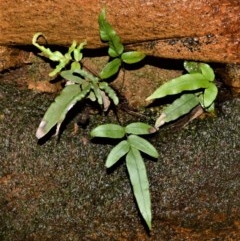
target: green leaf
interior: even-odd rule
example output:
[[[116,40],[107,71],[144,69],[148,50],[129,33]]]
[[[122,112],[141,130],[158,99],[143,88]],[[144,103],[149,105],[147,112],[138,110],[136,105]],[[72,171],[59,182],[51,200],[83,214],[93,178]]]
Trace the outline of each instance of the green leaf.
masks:
[[[198,62],[188,61],[184,61],[184,68],[190,73],[201,73],[201,70],[199,68],[199,64]]]
[[[99,15],[98,21],[100,29],[100,36],[103,42],[104,41],[110,41],[111,37],[111,36],[116,34],[111,25],[107,22],[106,17],[106,11],[104,7]]]
[[[78,69],[81,69],[81,66],[79,62],[74,61],[74,62],[71,63],[71,71],[73,72]]]
[[[92,102],[96,101],[96,97],[93,91],[90,91],[89,95],[86,97],[88,98],[92,101],[94,101]]]
[[[78,47],[74,49],[73,53],[74,57],[74,60],[77,62],[81,61],[81,60],[83,56],[83,54],[81,52],[84,47],[87,43],[85,40],[83,43],[82,41],[81,45],[80,43]]]
[[[199,89],[204,88],[208,88],[209,84],[209,82],[202,74],[198,73],[194,73],[190,74],[186,74],[179,77],[173,79],[165,83],[161,86],[151,95],[146,99],[149,100],[164,97],[168,95],[172,95],[180,93],[183,91],[190,91]]]
[[[174,120],[191,111],[191,109],[192,109],[199,104],[199,100],[196,96],[195,94],[184,94],[179,98],[174,101],[174,102],[163,109],[163,113],[160,116],[156,121],[155,126],[157,129],[161,126],[167,122],[173,121]]]
[[[155,158],[158,158],[159,155],[157,151],[153,145],[151,143],[144,139],[138,136],[134,135],[129,135],[127,139],[131,147],[134,148],[138,149],[138,150],[143,152]]]
[[[44,48],[46,47],[40,45],[37,43],[37,39],[41,36],[42,36],[45,38],[43,34],[41,33],[37,33],[33,36],[32,43],[33,45],[42,51],[43,54],[50,59],[50,60],[59,62],[59,63],[52,72],[49,73],[49,76],[53,76],[59,73],[72,59],[71,54],[74,50],[75,49],[77,44],[76,41],[73,41],[72,45],[69,47],[68,51],[64,56],[61,52],[57,51],[53,52],[48,48]]]
[[[49,73],[49,76],[53,76],[59,73],[72,59],[71,54],[74,50],[77,44],[76,41],[73,41],[72,45],[69,48],[68,52],[58,60],[56,58],[56,60],[52,58],[49,56],[50,59],[54,61],[59,61],[59,63],[52,72]],[[52,53],[54,54],[58,52],[57,50],[56,52]],[[60,52],[59,53],[62,55]]]
[[[100,36],[103,41],[108,41],[109,46],[109,50],[108,52],[111,57],[117,57],[121,55],[124,49],[124,47],[121,43],[120,37],[119,37],[110,24],[106,19],[106,13],[105,9],[102,9],[98,19],[100,30]]]
[[[66,80],[70,81],[74,83],[82,84],[85,80],[78,76],[74,75],[73,71],[71,70],[68,70],[60,72],[60,75]]]
[[[56,75],[57,74],[68,64],[70,60],[68,59],[62,58],[60,61],[60,62],[55,68],[53,71],[49,73],[49,77],[50,75],[51,77]]]
[[[65,117],[67,113],[76,103],[76,102],[80,100],[86,96],[90,89],[90,87],[86,85],[85,89],[81,90],[79,86],[80,85],[76,85],[72,84],[73,85],[67,85],[62,91],[59,96],[56,97],[55,102],[52,103],[46,112],[38,128],[36,133],[36,137],[39,139],[46,135],[57,123],[58,125],[56,133],[57,135],[61,124],[65,118]]]
[[[119,37],[116,34],[115,38],[114,36],[110,42],[108,42],[109,46],[108,52],[109,56],[113,58],[118,57],[121,55],[124,49],[124,48],[120,41],[121,41]]]
[[[213,103],[216,98],[218,93],[218,89],[215,84],[216,83],[210,83],[209,87],[206,89],[205,90],[203,96],[203,108],[207,108]]]
[[[74,49],[73,53],[74,57],[74,60],[78,62],[82,59],[83,55],[82,53],[77,50],[79,49]]]
[[[130,134],[141,135],[146,134],[150,134],[156,132],[156,129],[150,125],[149,125],[145,123],[139,122],[135,122],[137,123],[132,123],[126,126],[125,129],[126,133]]]
[[[58,51],[53,52],[48,48],[46,48],[37,43],[37,39],[41,36],[46,39],[46,37],[40,32],[39,32],[34,35],[32,40],[32,44],[40,50],[41,50],[44,55],[50,59],[54,61],[60,61],[60,59],[64,58],[63,54]]]
[[[109,168],[115,164],[120,158],[127,154],[130,148],[129,143],[125,140],[122,141],[112,149],[107,158],[105,166],[108,168]]]
[[[93,137],[98,137],[115,138],[123,138],[125,135],[125,128],[119,125],[115,124],[102,124],[104,125],[100,125],[93,129],[90,134]]]
[[[99,75],[101,79],[106,79],[112,76],[117,73],[121,65],[121,59],[117,58],[116,58],[107,64],[105,66]]]
[[[122,61],[128,64],[131,64],[139,62],[143,59],[144,59],[146,55],[142,52],[134,51],[130,51],[132,52],[126,52],[121,55],[121,57]]]
[[[99,84],[99,88],[105,91],[105,93],[109,94],[108,95],[113,101],[115,105],[118,105],[119,101],[119,100],[118,96],[117,96],[115,91],[109,86],[107,82],[100,82]]]
[[[90,80],[94,82],[98,82],[99,79],[90,73],[83,69],[76,69],[75,68],[74,73],[76,73],[84,77],[85,79]]]
[[[214,112],[215,108],[215,106],[214,102],[208,107],[203,109],[206,111],[209,112]]]
[[[73,53],[77,45],[77,42],[74,40],[72,44],[69,48],[68,51],[64,56],[65,59],[71,60],[73,58],[71,57],[72,51]]]
[[[215,75],[213,70],[209,65],[204,63],[200,63],[199,66],[199,67],[201,70],[203,75],[208,81],[213,82],[215,78]]]
[[[62,60],[66,58],[64,56],[61,52],[57,51],[52,52],[49,56],[48,54],[48,50],[47,52],[44,48],[44,52],[43,50],[44,55],[50,59],[50,60],[55,61],[64,61]]]
[[[101,94],[100,89],[99,89],[97,84],[93,83],[92,82],[91,87],[93,90],[99,104],[102,105],[103,103],[102,95]]]
[[[151,212],[151,202],[148,179],[145,165],[140,153],[137,149],[131,147],[131,148],[126,157],[126,164],[134,194],[139,210],[149,229],[151,230],[152,213]]]

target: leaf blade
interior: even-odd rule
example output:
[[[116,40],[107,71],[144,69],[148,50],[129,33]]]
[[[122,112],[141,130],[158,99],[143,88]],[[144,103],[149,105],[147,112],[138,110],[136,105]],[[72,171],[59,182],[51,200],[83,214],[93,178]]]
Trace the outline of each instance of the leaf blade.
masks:
[[[196,96],[195,94],[183,94],[182,96],[177,99],[171,104],[164,108],[162,113],[159,118],[158,117],[155,123],[155,128],[159,129],[158,128],[167,122],[169,122],[177,119],[183,115],[187,113],[192,109],[199,104],[199,100]]]
[[[127,154],[130,148],[129,143],[125,140],[122,141],[112,149],[107,158],[105,165],[108,169],[109,168],[112,166],[122,157]]]
[[[46,112],[36,132],[36,137],[39,139],[46,135],[57,123],[58,125],[57,133],[58,135],[58,130],[67,113],[76,103],[78,101],[85,97],[88,92],[89,92],[90,88],[88,85],[84,90],[80,89],[79,85],[71,84],[73,85],[67,85],[62,91],[59,96],[57,96],[55,100],[50,106]]]
[[[116,58],[114,59],[105,65],[103,69],[102,70],[99,75],[101,79],[106,79],[112,76],[117,73],[121,65],[121,60],[118,58]]]
[[[107,82],[100,82],[99,84],[99,88],[105,92],[113,101],[115,105],[118,105],[119,103],[119,99],[115,91],[111,88]]]
[[[142,52],[136,51],[128,51],[130,52],[126,52],[121,55],[121,57],[122,61],[128,64],[133,64],[139,62],[144,59],[146,55]]]
[[[126,157],[126,164],[134,194],[139,210],[146,223],[147,224],[149,229],[151,230],[152,213],[151,212],[151,201],[149,188],[149,184],[145,165],[140,153],[137,149],[131,147],[131,148]]]
[[[103,104],[103,100],[100,89],[99,89],[97,84],[96,83],[92,83],[91,85],[91,89],[92,89],[99,104],[102,105]]]
[[[84,81],[85,80],[80,77],[76,75],[73,74],[75,73],[71,70],[66,70],[61,72],[60,73],[61,77],[62,77],[66,80],[70,81],[74,83],[82,84]]]
[[[104,125],[100,125],[93,129],[90,134],[93,137],[97,137],[114,138],[123,138],[125,134],[125,128],[119,125],[115,124],[102,124]]]
[[[203,106],[204,104],[203,108],[207,108],[213,103],[216,98],[218,93],[218,89],[216,85],[214,84],[216,83],[210,83],[209,87],[206,89],[205,90],[203,94]]]
[[[204,63],[200,63],[199,66],[200,70],[201,70],[203,75],[208,81],[213,82],[215,78],[215,75],[213,70],[208,64]]]
[[[137,122],[129,124],[125,127],[125,129],[126,133],[131,134],[139,135],[150,134],[156,132],[156,129],[150,125],[147,124],[142,122]]]
[[[199,68],[199,64],[198,62],[190,61],[184,61],[184,68],[190,73],[201,73],[201,70]]]
[[[180,93],[183,91],[190,91],[208,87],[209,86],[209,82],[202,74],[198,73],[194,73],[190,74],[186,74],[179,77],[173,79],[165,83],[161,86],[151,95],[146,99],[149,100],[164,97],[168,95],[172,95]]]
[[[159,155],[158,152],[154,146],[149,142],[143,138],[135,135],[131,135],[129,136],[128,136],[127,140],[132,148],[134,148],[147,154],[152,157],[157,158],[158,158]]]
[[[106,20],[106,11],[104,7],[99,15],[98,21],[100,30],[100,36],[103,41],[108,41],[109,46],[109,50],[108,51],[109,55],[114,58],[120,56],[122,53],[124,49],[124,47],[121,43],[121,42],[120,38],[112,27],[110,23]]]

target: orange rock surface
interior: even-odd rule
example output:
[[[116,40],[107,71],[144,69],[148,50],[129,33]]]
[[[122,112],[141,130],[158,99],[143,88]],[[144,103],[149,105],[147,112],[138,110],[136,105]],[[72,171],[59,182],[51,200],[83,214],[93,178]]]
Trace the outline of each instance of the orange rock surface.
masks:
[[[99,40],[99,32],[97,19],[102,8],[106,7],[108,19],[121,37],[124,44],[131,48],[144,50],[147,54],[159,57],[182,59],[191,59],[209,62],[240,63],[240,0],[200,0],[196,1],[188,0],[133,0],[129,1],[123,0],[68,0],[62,1],[58,0],[52,1],[38,0],[34,1],[18,0],[6,0],[0,2],[0,20],[1,24],[0,29],[0,45],[30,45],[34,33],[38,32],[42,32],[48,37],[48,44],[69,46],[73,39],[80,41],[87,39],[89,48],[97,48],[105,45]]]

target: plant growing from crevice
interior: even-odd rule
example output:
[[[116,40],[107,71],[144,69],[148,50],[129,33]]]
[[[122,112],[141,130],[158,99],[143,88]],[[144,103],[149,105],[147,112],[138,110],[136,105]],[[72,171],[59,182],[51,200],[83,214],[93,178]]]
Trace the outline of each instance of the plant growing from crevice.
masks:
[[[145,54],[142,52],[136,51],[132,51],[124,52],[124,47],[119,36],[118,35],[112,27],[110,23],[106,20],[106,14],[105,9],[103,9],[100,14],[98,19],[100,30],[100,36],[102,41],[107,42],[109,46],[108,51],[108,53],[110,57],[111,58],[109,63],[103,68],[99,75],[101,79],[106,79],[110,77],[118,72],[123,63],[128,64],[132,64],[137,63],[143,59],[145,58]]]
[[[127,52],[123,52],[124,48],[120,40],[120,38],[106,19],[105,14],[105,10],[104,8],[99,16],[100,36],[103,41],[107,41],[109,47],[108,52],[111,58],[111,61],[107,63],[97,77],[83,68],[82,67],[81,61],[83,57],[82,50],[86,44],[86,41],[78,45],[76,41],[73,41],[66,54],[62,54],[61,52],[57,51],[52,52],[49,48],[46,48],[37,43],[38,38],[44,34],[40,33],[36,33],[32,40],[32,44],[42,51],[42,54],[51,60],[59,63],[53,71],[48,75],[53,76],[59,74],[67,81],[64,88],[60,94],[50,106],[46,112],[37,130],[36,135],[38,139],[42,138],[44,136],[57,124],[56,135],[59,133],[59,129],[69,110],[78,102],[88,97],[92,101],[96,101],[103,106],[103,110],[107,111],[110,105],[110,98],[116,106],[118,105],[119,99],[114,90],[110,87],[108,82],[104,81],[117,73],[123,62],[129,64],[140,62],[145,57],[144,53],[136,51]],[[66,69],[70,64],[70,69]]]
[[[81,61],[83,57],[82,50],[86,44],[86,41],[78,45],[76,41],[73,42],[65,55],[58,51],[53,52],[49,49],[37,43],[38,38],[44,34],[36,33],[33,38],[32,42],[34,46],[41,50],[43,55],[54,61],[59,62],[55,69],[48,75],[53,76],[60,74],[66,80],[66,84],[62,91],[48,109],[45,114],[37,130],[36,135],[39,140],[44,136],[57,124],[56,135],[59,133],[59,129],[69,110],[79,101],[87,97],[92,101],[96,101],[103,106],[104,112],[110,107],[110,98],[116,106],[119,102],[118,96],[105,80],[117,74],[123,63],[127,64],[131,64],[139,62],[145,57],[144,53],[136,51],[124,52],[124,47],[121,42],[120,38],[106,19],[104,8],[99,16],[100,36],[102,40],[107,42],[109,46],[108,51],[110,60],[101,71],[97,77],[82,67]],[[149,142],[138,135],[144,135],[153,133],[157,130],[146,123],[131,123],[125,127],[114,124],[101,125],[95,128],[91,133],[92,137],[103,137],[125,139],[121,141],[118,145],[114,147],[107,158],[106,167],[111,167],[122,157],[126,155],[126,163],[134,194],[141,214],[150,229],[152,220],[151,205],[149,186],[146,169],[142,157],[141,152],[145,153],[155,158],[158,158],[158,152]],[[66,68],[70,65],[70,70]]]
[[[165,83],[157,89],[156,89],[154,93],[147,98],[146,100],[156,99],[165,97],[169,95],[173,95],[182,93],[182,95],[171,104],[167,106],[163,109],[162,113],[156,121],[155,126],[157,129],[164,124],[168,122],[173,121],[177,119],[185,114],[189,113],[193,108],[199,105],[207,112],[214,112],[214,101],[216,98],[218,91],[218,89],[214,81],[215,79],[215,75],[213,70],[208,64],[189,61],[185,61],[184,66],[188,73],[181,76],[173,79]]]
[[[101,80],[85,70],[81,68],[81,64],[80,62],[83,56],[81,52],[83,48],[86,43],[84,42],[79,45],[78,46],[75,40],[65,55],[64,55],[58,51],[53,52],[48,48],[41,46],[36,42],[38,38],[42,35],[42,33],[38,33],[34,35],[33,44],[41,50],[43,54],[51,60],[59,62],[56,68],[48,75],[53,76],[59,73],[67,81],[64,88],[60,94],[50,106],[46,112],[37,130],[36,135],[38,139],[42,138],[44,136],[57,124],[56,136],[59,132],[60,127],[68,112],[77,102],[85,98],[89,98],[93,101],[97,100],[99,104],[104,106],[104,110],[107,110],[110,104],[110,97],[116,106],[119,102],[118,98],[115,92],[108,84],[108,83]],[[71,63],[71,67],[70,70],[66,70],[60,71],[64,68]]]
[[[145,123],[138,122],[129,124],[125,127],[115,124],[107,124],[101,125],[97,127],[91,131],[91,136],[94,137],[120,139],[120,141],[110,152],[107,158],[105,166],[109,168],[116,164],[122,157],[126,156],[126,165],[133,191],[139,210],[149,229],[151,229],[152,214],[151,209],[151,201],[150,196],[149,185],[146,168],[141,154],[142,152],[154,158],[158,158],[158,153],[154,146],[150,142],[139,136],[140,135],[146,135],[154,133],[156,129]]]
[[[209,65],[203,63],[189,62],[185,61],[184,66],[188,73],[177,78],[173,79],[159,87],[147,100],[151,100],[165,97],[169,95],[183,94],[171,104],[164,108],[163,112],[157,120],[154,127],[142,122],[131,123],[124,127],[116,124],[109,124],[99,125],[91,131],[91,137],[119,139],[119,143],[112,149],[107,157],[105,166],[109,168],[113,166],[121,159],[125,156],[127,169],[135,198],[140,212],[149,229],[151,229],[152,221],[151,203],[148,178],[146,168],[143,160],[142,153],[146,154],[154,158],[158,158],[158,153],[154,146],[148,141],[141,137],[141,135],[149,135],[155,132],[163,125],[168,122],[173,121],[185,114],[195,107],[199,105],[206,111],[214,111],[214,101],[217,95],[218,90],[214,82],[215,75],[212,69]],[[44,37],[42,33],[36,33],[33,38],[32,43],[49,59],[58,63],[56,67],[49,75],[54,76],[59,75],[66,80],[66,85],[47,110],[37,130],[36,135],[38,139],[43,137],[56,125],[56,135],[58,134],[61,125],[70,109],[78,102],[87,98],[93,101],[97,101],[102,107],[104,112],[108,110],[112,101],[115,105],[119,105],[119,99],[116,93],[109,84],[108,79],[116,75],[125,64],[133,64],[142,60],[145,56],[143,52],[134,51],[124,52],[124,47],[119,37],[111,25],[106,19],[106,12],[104,8],[100,14],[98,20],[100,31],[100,39],[108,44],[108,54],[110,58],[108,63],[102,69],[99,74],[95,75],[87,70],[82,63],[83,56],[82,51],[87,42],[83,42],[78,45],[74,40],[65,55],[58,51],[53,52],[49,49],[37,43],[38,38],[42,36]]]

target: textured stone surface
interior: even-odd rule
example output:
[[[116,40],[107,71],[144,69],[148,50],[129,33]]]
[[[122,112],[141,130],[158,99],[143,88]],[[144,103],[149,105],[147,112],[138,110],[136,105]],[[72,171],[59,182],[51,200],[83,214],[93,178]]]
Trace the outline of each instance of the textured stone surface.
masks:
[[[240,65],[232,64],[227,64],[225,68],[221,71],[220,72],[221,77],[223,78],[225,83],[230,86],[233,87],[232,89],[234,93],[240,94]]]
[[[125,72],[121,70],[119,74],[110,84],[128,104],[130,106],[138,109],[149,104],[145,99],[161,84],[182,74],[183,65],[181,61],[176,61],[172,60],[169,64],[165,60],[158,61],[157,66],[153,66],[151,61],[147,57],[147,62],[135,68],[126,69]],[[62,89],[64,82],[60,76],[56,77],[50,77],[49,74],[51,71],[54,64],[52,66],[39,57],[32,55],[29,59],[32,63],[25,64],[18,68],[5,71],[0,74],[0,83],[9,83],[16,84],[18,87],[31,89],[38,92],[58,92]],[[100,72],[105,64],[108,62],[108,57],[96,57],[92,58],[86,57],[83,61],[83,66],[89,71],[96,74]]]
[[[27,63],[29,59],[29,52],[24,51],[17,48],[10,47],[4,46],[0,46],[0,72],[8,69],[13,68],[19,67],[25,63]]]
[[[240,4],[239,0],[200,0],[196,1],[188,0],[172,0],[168,1],[162,0],[135,0],[131,1],[121,0],[81,0],[51,1],[39,0],[35,1],[15,0],[8,0],[4,1],[0,1],[0,7],[1,11],[0,20],[1,24],[0,29],[0,45],[27,45],[31,44],[31,40],[34,33],[41,31],[46,35],[50,44],[59,45],[69,45],[73,39],[80,41],[87,39],[89,48],[95,48],[104,46],[99,39],[98,26],[97,19],[101,9],[106,6],[108,18],[123,40],[124,44],[131,44],[128,48],[136,48],[144,50],[148,54],[160,57],[184,59],[191,59],[203,61],[240,63],[240,24]]]
[[[209,117],[203,120],[196,120],[184,129],[178,130],[165,127],[156,135],[149,139],[153,143],[160,153],[159,161],[145,159],[151,190],[153,216],[153,228],[150,236],[146,231],[138,213],[124,163],[107,172],[104,166],[107,155],[112,147],[112,143],[99,140],[91,141],[89,135],[90,130],[97,125],[104,122],[116,122],[116,116],[110,113],[108,116],[90,115],[90,124],[84,129],[80,127],[77,133],[73,133],[73,121],[68,124],[61,137],[59,142],[54,138],[44,143],[37,143],[35,136],[36,129],[46,109],[54,97],[46,94],[39,95],[31,91],[20,90],[12,85],[0,84],[0,91],[0,213],[0,241],[38,241],[61,240],[102,241],[127,241],[131,240],[152,241],[168,240],[175,241],[207,241],[211,240],[228,241],[235,241],[240,240],[240,180],[239,172],[240,168],[239,158],[240,152],[239,140],[240,124],[239,115],[240,103],[239,99],[228,101],[217,102],[218,117],[214,118]],[[122,123],[139,120],[120,112]]]

